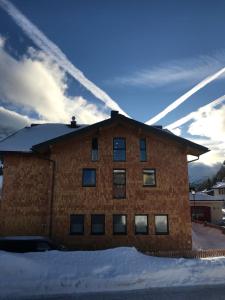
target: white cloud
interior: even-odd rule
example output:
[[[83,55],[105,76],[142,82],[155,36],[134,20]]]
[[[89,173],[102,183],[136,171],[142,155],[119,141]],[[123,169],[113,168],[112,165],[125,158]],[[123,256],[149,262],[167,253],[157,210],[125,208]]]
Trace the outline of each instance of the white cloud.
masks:
[[[30,118],[27,116],[22,115],[4,108],[5,107],[0,107],[0,121],[1,119],[0,126],[0,140],[12,133],[24,127],[29,125],[33,122],[37,122],[37,120],[34,120]]]
[[[99,121],[106,118],[107,115],[103,109],[99,109],[96,105],[88,103],[83,97],[69,97],[67,94],[67,83],[66,72],[63,70],[46,55],[42,52],[31,49],[27,55],[23,56],[21,60],[17,60],[11,56],[1,46],[0,51],[0,98],[3,104],[11,105],[11,107],[18,108],[25,114],[28,115],[35,112],[40,118],[50,122],[64,122],[68,123],[72,115],[75,115],[79,123],[91,123]]]
[[[210,73],[212,73],[221,68],[225,65],[225,52],[221,51],[216,53],[211,56],[203,55],[196,58],[192,58],[180,60],[176,60],[168,62],[163,63],[159,65],[137,71],[130,75],[125,76],[117,77],[107,82],[114,85],[137,86],[144,86],[154,88],[169,85],[180,82],[190,84],[202,79]]]
[[[42,50],[47,54],[62,68],[67,72],[75,79],[79,82],[96,97],[103,102],[111,109],[120,111],[124,115],[128,116],[110,96],[91,81],[77,68],[76,68],[66,56],[60,49],[60,48],[45,36],[43,32],[42,32],[13,5],[13,4],[6,0],[0,0],[0,5],[12,18],[16,23],[33,42]]]

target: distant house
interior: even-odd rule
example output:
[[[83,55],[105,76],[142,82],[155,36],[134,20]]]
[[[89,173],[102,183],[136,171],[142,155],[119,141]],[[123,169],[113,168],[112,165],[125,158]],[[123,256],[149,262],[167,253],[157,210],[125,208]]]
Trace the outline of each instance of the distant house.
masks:
[[[224,199],[225,199],[225,182],[218,182],[214,185],[213,185],[211,189],[213,190],[213,192],[214,196],[223,195]]]
[[[194,219],[202,221],[206,221],[211,223],[218,224],[222,221],[223,216],[223,212],[222,210],[224,206],[224,196],[222,195],[213,196],[202,192],[197,192],[195,195],[189,194],[191,210],[191,215],[193,220]]]
[[[0,204],[0,235],[45,235],[72,248],[83,249],[93,249],[120,246],[135,246],[141,249],[191,249],[191,221],[189,210],[187,159],[188,154],[198,156],[208,151],[207,148],[177,136],[159,126],[149,126],[112,111],[111,118],[91,125],[78,125],[73,118],[71,125],[59,124],[42,124],[24,128],[0,143],[0,153],[4,162],[3,177],[4,175],[2,200]]]

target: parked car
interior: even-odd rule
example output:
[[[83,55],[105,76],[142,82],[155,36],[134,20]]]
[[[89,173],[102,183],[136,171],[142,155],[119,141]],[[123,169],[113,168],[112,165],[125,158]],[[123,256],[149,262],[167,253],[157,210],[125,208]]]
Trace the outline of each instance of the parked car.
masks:
[[[0,240],[0,250],[12,252],[24,253],[27,252],[40,252],[52,250],[66,250],[65,246],[55,244],[48,238],[40,236],[10,236],[6,237],[1,237]]]

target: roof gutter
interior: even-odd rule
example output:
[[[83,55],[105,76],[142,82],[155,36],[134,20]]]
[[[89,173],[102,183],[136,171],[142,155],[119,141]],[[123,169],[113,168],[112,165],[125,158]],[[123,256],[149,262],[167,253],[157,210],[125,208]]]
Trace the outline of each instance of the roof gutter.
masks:
[[[39,158],[48,161],[52,164],[52,170],[51,187],[50,203],[49,212],[49,230],[48,232],[49,238],[52,238],[53,219],[53,204],[54,200],[55,182],[55,170],[56,164],[55,160],[50,159],[42,155],[38,152],[36,150],[32,149],[32,150],[38,157]]]
[[[199,160],[199,156],[198,154],[197,158],[196,158],[192,160],[186,162],[189,163]]]

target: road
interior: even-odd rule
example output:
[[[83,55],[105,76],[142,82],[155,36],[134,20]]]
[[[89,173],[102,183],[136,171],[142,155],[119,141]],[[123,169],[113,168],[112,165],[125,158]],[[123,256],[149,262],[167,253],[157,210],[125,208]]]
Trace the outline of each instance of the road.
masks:
[[[139,290],[116,292],[93,293],[74,295],[68,295],[46,296],[36,296],[21,298],[14,297],[4,298],[0,298],[6,300],[69,300],[166,300],[170,299],[175,300],[225,300],[225,285],[214,285],[210,286],[203,286],[181,287],[157,288]]]

